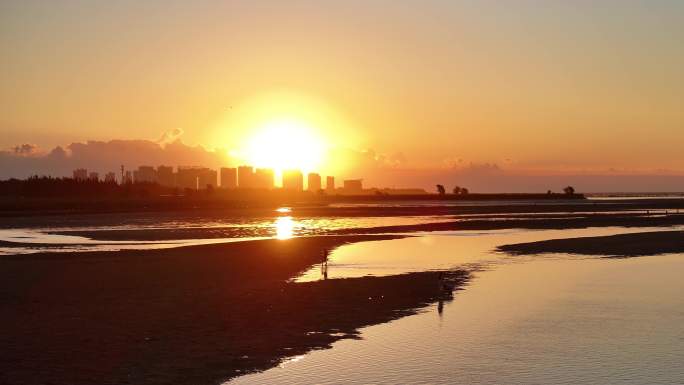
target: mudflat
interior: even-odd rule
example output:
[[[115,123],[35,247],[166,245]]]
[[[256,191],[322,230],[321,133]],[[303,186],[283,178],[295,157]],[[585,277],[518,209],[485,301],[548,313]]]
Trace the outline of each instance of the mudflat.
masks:
[[[360,327],[384,322],[416,312],[445,295],[436,283],[438,272],[417,273],[386,277],[328,280],[306,283],[292,283],[288,280],[321,261],[321,250],[351,242],[397,238],[390,235],[334,236],[252,241],[184,247],[160,250],[71,253],[49,253],[2,257],[0,261],[0,347],[0,384],[216,384],[238,375],[275,366],[284,358],[327,347],[337,339],[355,337]],[[456,271],[448,273],[459,285],[468,279],[467,272]]]
[[[654,232],[644,232],[607,236],[585,237],[547,240],[543,241],[505,245],[499,246],[497,250],[513,254],[569,253],[574,254],[597,255],[620,257],[641,256],[669,253],[684,253],[684,231],[656,231]]]

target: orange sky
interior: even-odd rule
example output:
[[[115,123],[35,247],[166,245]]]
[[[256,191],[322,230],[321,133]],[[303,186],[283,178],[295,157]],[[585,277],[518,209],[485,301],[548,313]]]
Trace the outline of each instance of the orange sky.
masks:
[[[238,151],[261,123],[283,115],[305,121],[332,147],[360,150],[371,148],[410,167],[440,167],[455,163],[495,163],[503,167],[525,170],[667,170],[684,171],[681,147],[684,136],[684,3],[675,1],[379,1],[211,2],[151,1],[141,4],[135,1],[102,2],[84,1],[3,1],[0,7],[0,149],[30,142],[46,149],[76,141],[122,139],[156,139],[165,131],[182,128],[183,142]]]

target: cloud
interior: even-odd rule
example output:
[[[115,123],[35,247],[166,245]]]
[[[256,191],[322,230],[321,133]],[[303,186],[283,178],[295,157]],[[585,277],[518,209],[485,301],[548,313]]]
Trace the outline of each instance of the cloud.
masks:
[[[169,130],[163,133],[159,139],[155,142],[163,146],[167,144],[172,143],[179,139],[183,134],[184,133],[183,129],[179,128],[174,128],[176,129]]]
[[[224,152],[208,150],[201,146],[190,146],[183,143],[176,136],[164,134],[166,138],[175,138],[172,142],[163,145],[158,142],[146,140],[130,140],[88,141],[84,143],[73,143],[64,148],[60,146],[56,147],[47,153],[40,153],[35,146],[27,145],[14,146],[10,151],[0,151],[0,179],[15,178],[24,178],[35,175],[70,176],[75,168],[86,168],[91,171],[103,173],[110,171],[118,171],[122,165],[128,169],[134,169],[141,165],[150,165],[191,166],[196,165],[217,168],[235,163]],[[177,130],[176,134],[182,133]]]
[[[568,185],[572,185],[580,192],[684,191],[684,176],[670,170],[660,170],[626,173],[618,169],[589,172],[560,170],[531,173],[514,167],[507,163],[471,162],[456,158],[439,167],[419,168],[412,164],[400,153],[388,156],[371,150],[360,151],[347,148],[337,148],[330,151],[325,169],[328,175],[334,175],[340,184],[343,179],[362,178],[366,187],[420,187],[433,192],[435,184],[444,184],[449,190],[456,185],[467,187],[473,192],[545,192],[549,189],[557,191]],[[178,129],[164,133],[158,141],[136,140],[89,141],[56,147],[46,152],[31,144],[22,144],[0,152],[0,179],[28,177],[34,175],[71,176],[73,169],[82,167],[102,174],[111,171],[118,172],[122,164],[127,169],[136,169],[139,165],[204,166],[216,169],[223,166],[235,166],[242,162],[227,155],[227,151],[207,149],[201,146],[186,145],[179,139],[183,131]]]
[[[471,162],[464,166],[462,165],[455,166],[453,167],[456,172],[462,175],[494,175],[501,174],[503,171],[499,165],[495,163],[475,163]]]
[[[18,156],[34,156],[38,154],[39,154],[39,147],[33,144],[20,144],[22,145],[18,145],[11,148],[11,152],[15,155]]]

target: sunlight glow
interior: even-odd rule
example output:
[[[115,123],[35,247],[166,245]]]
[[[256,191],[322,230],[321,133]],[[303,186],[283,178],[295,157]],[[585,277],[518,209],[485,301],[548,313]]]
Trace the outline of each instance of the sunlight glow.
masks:
[[[290,168],[300,169],[303,173],[314,172],[330,175],[337,173],[348,166],[347,160],[339,155],[340,149],[364,147],[361,125],[351,120],[323,99],[315,95],[308,95],[295,90],[279,89],[261,91],[252,95],[247,95],[231,104],[212,124],[212,130],[216,136],[213,140],[225,151],[229,166],[249,165],[261,168],[270,168],[274,170],[276,185],[278,185],[282,171]]]
[[[298,169],[304,172],[314,171],[321,165],[326,149],[326,145],[313,129],[304,123],[294,120],[276,120],[268,123],[258,129],[248,140],[244,155],[245,160],[251,165],[258,167],[265,167],[280,171],[287,169]]]
[[[295,229],[295,223],[291,216],[285,216],[283,217],[278,217],[275,222],[274,226],[276,230],[276,238],[282,240],[289,239],[293,237],[294,227]]]

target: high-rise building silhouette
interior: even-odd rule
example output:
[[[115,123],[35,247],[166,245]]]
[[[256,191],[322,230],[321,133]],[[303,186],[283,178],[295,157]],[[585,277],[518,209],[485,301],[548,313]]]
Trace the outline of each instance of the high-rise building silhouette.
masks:
[[[176,183],[179,188],[184,189],[189,189],[196,190],[198,187],[197,183],[197,179],[198,175],[196,167],[179,166],[177,171],[176,178]]]
[[[237,170],[236,168],[221,167],[220,172],[220,184],[222,188],[233,189],[238,187]]]
[[[307,187],[308,191],[314,192],[318,192],[321,188],[321,176],[317,173],[309,173],[307,179]]]
[[[90,172],[88,175],[88,180],[95,181],[99,181],[99,173],[97,172]]]
[[[362,192],[363,188],[362,187],[362,179],[352,179],[348,180],[344,180],[343,185],[343,186],[345,193],[358,193]]]
[[[206,168],[199,168],[198,171],[198,188],[201,189],[209,188],[209,187],[213,188],[217,187],[217,171],[212,169]]]
[[[326,179],[326,191],[330,192],[334,192],[335,188],[335,180],[334,176],[327,176]]]
[[[237,171],[238,175],[238,188],[254,188],[254,172],[252,166],[239,166]]]
[[[129,184],[133,183],[133,179],[131,171],[127,170],[126,169],[124,178],[123,183]]]
[[[203,167],[183,167],[179,166],[177,174],[177,187],[185,189],[204,189],[209,186],[216,187],[217,183],[217,171]]]
[[[139,166],[138,169],[133,172],[133,178],[136,183],[156,183],[157,179],[157,174],[153,166]]]
[[[116,174],[113,172],[107,172],[105,175],[104,181],[107,183],[116,183]]]
[[[86,180],[87,180],[88,176],[88,172],[87,169],[82,168],[78,168],[73,171],[73,179],[81,181]]]
[[[253,176],[254,180],[254,187],[262,189],[272,189],[274,185],[274,173],[272,169],[264,168],[257,168]]]
[[[282,177],[282,183],[283,189],[299,191],[303,191],[303,176],[301,171],[297,170],[284,170]]]
[[[175,179],[175,175],[172,166],[159,165],[157,168],[157,183],[162,186],[169,187],[174,187],[176,184]]]

